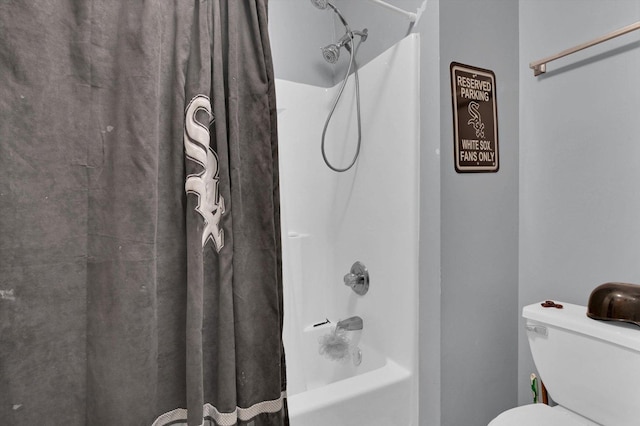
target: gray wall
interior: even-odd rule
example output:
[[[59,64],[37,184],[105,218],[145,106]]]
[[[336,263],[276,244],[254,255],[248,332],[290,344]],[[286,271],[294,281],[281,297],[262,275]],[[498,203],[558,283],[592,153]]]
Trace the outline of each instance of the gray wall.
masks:
[[[426,11],[413,30],[421,33],[421,213],[420,236],[420,426],[473,426],[485,424],[501,411],[515,406],[517,393],[518,205],[518,2],[502,0],[429,0]],[[454,169],[449,64],[452,60],[493,70],[497,79],[501,167],[497,174],[457,174]],[[329,12],[316,10],[307,0],[270,0],[270,29],[277,77],[327,87],[342,79],[348,57],[344,51],[337,68],[323,63],[316,48],[332,42],[342,35],[342,27]],[[402,17],[363,0],[335,0],[353,29],[368,28],[370,33],[358,56],[359,64],[363,65],[402,38],[410,28],[407,21]],[[414,12],[424,3],[420,0],[390,0],[392,4]],[[305,56],[310,48],[317,56]],[[332,70],[332,74],[323,74],[322,68]]]
[[[438,99],[440,91],[440,65],[438,61],[440,45],[439,2],[430,1],[415,30],[421,33],[421,139],[420,226],[419,257],[420,261],[419,316],[419,402],[420,426],[439,426],[441,419],[441,334],[441,295],[440,266],[441,260],[440,193],[440,119],[441,113]],[[416,10],[416,5],[406,10]]]
[[[556,0],[555,1],[520,1],[520,132],[521,148],[520,185],[520,307],[546,299],[554,299],[586,306],[591,289],[604,282],[617,281],[640,283],[640,222],[637,217],[640,210],[640,141],[638,137],[640,102],[640,35],[636,32],[551,63],[545,76],[535,78],[526,64],[640,20],[640,1]],[[531,397],[526,386],[529,374],[535,371],[524,332],[520,331],[519,348],[519,403],[530,402]]]
[[[441,163],[442,302],[441,307],[442,335],[442,420],[442,426],[485,425],[501,411],[516,405],[518,262],[518,2],[498,0],[448,0],[440,2],[440,88],[442,158]],[[493,70],[496,76],[499,133],[500,167],[498,173],[458,174],[454,169],[452,112],[449,64],[453,61]]]
[[[334,41],[335,35],[333,14],[326,11],[317,10],[308,0],[269,0],[269,25],[271,45],[276,78],[324,87],[333,86],[334,76],[334,68],[328,65],[322,57],[320,48]]]

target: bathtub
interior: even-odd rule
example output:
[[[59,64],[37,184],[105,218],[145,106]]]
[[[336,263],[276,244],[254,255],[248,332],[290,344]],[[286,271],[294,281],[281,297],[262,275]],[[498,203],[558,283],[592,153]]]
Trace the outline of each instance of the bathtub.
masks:
[[[362,146],[356,167],[344,173],[334,173],[324,164],[320,151],[320,135],[338,87],[323,88],[282,80],[276,81],[280,162],[284,291],[284,339],[287,364],[289,412],[292,426],[417,425],[417,330],[419,192],[419,35],[413,33],[360,69],[362,128]],[[337,164],[349,164],[357,138],[351,80],[327,131],[327,154]],[[356,315],[363,319],[363,331],[346,333],[349,341],[356,343],[358,356],[350,356],[344,361],[336,361],[320,353],[320,339],[332,331],[338,321]],[[342,282],[355,261],[363,262],[371,275],[368,294],[360,296]]]
[[[412,372],[398,364],[361,340],[359,345],[360,363],[350,358],[343,361],[336,361],[321,355],[317,349],[319,336],[332,332],[335,322],[316,328],[310,326],[303,331],[305,352],[303,373],[306,386],[303,391],[295,392],[289,396],[289,412],[292,425],[345,425],[361,426],[366,425],[412,425],[410,413],[406,408],[407,402],[411,400],[412,382]]]

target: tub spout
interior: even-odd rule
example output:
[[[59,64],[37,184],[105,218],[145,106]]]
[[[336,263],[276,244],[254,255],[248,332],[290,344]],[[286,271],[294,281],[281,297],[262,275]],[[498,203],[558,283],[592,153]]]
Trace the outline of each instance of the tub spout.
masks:
[[[336,327],[339,331],[341,329],[347,331],[355,331],[363,329],[363,321],[361,317],[357,316],[354,316],[338,322]]]

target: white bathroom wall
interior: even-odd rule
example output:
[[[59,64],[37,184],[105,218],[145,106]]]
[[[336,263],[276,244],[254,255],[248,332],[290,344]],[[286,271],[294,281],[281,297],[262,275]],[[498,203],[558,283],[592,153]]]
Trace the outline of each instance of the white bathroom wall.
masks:
[[[419,274],[420,278],[419,329],[419,371],[420,375],[419,394],[420,426],[441,426],[441,420],[441,255],[441,182],[440,177],[441,163],[441,130],[440,126],[441,106],[438,100],[440,96],[440,0],[391,0],[390,3],[407,11],[418,12],[421,7],[426,7],[417,24],[411,27],[406,18],[367,1],[337,0],[336,4],[348,19],[353,28],[369,28],[369,39],[362,45],[358,63],[365,63],[377,52],[396,42],[410,29],[421,36],[420,69],[420,121],[421,125],[420,158],[420,227]],[[452,374],[446,380],[453,380]]]
[[[334,321],[358,314],[364,321],[363,336],[372,347],[414,374],[413,400],[406,402],[412,418],[417,419],[418,404],[417,349],[419,194],[420,163],[419,140],[419,63],[420,35],[412,34],[369,63],[359,71],[361,98],[362,144],[357,164],[344,174],[331,171],[323,162],[320,150],[321,136],[325,121],[339,87],[328,89],[281,80],[277,80],[280,161],[285,279],[285,339],[289,368],[296,368],[295,331],[329,318]],[[326,139],[327,157],[337,166],[347,166],[356,150],[357,138],[353,77],[351,79],[328,127]],[[358,296],[342,282],[354,261],[362,261],[370,272],[370,290],[365,296]]]
[[[640,185],[638,122],[640,107],[640,35],[637,31],[551,63],[545,76],[534,77],[528,63],[590,40],[640,20],[640,0],[605,1],[599,0],[556,0],[552,2],[522,0],[520,4],[520,229],[520,307],[546,299],[554,299],[586,306],[591,289],[606,281],[640,282],[640,220]],[[535,370],[521,320],[519,346],[519,404],[530,402],[531,396],[527,389],[528,375]]]

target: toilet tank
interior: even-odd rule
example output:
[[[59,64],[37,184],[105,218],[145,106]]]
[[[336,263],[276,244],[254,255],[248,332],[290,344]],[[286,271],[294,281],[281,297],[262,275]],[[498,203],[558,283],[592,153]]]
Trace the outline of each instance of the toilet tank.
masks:
[[[628,426],[640,424],[640,327],[632,324],[604,322],[586,317],[587,307],[563,303],[563,309],[553,307],[545,308],[539,303],[524,307],[523,311],[531,352],[539,374],[553,400],[560,405],[580,415],[603,425]]]

